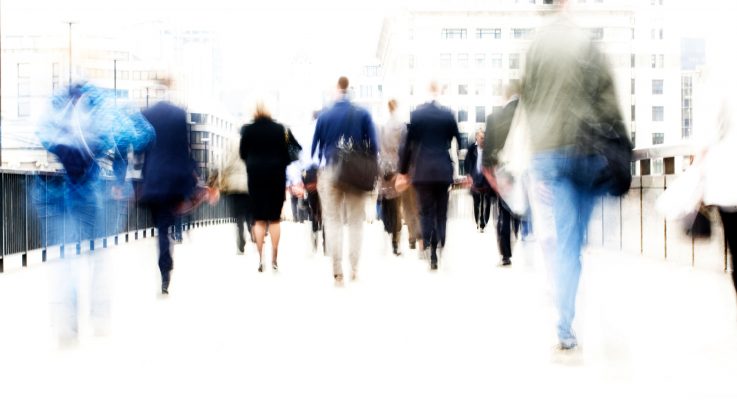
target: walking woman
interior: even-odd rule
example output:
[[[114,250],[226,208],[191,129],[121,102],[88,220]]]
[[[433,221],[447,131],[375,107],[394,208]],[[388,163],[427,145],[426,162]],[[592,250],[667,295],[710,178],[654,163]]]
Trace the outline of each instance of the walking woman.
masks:
[[[285,198],[286,167],[291,163],[288,147],[288,142],[297,143],[289,129],[273,120],[269,111],[263,102],[259,102],[256,106],[253,123],[242,126],[241,132],[240,155],[246,164],[248,179],[248,190],[251,197],[252,217],[254,221],[253,230],[259,255],[259,264],[258,271],[263,273],[263,251],[264,237],[268,226],[272,244],[272,256],[271,261],[273,270],[278,271],[278,248],[280,236],[280,225],[281,213]]]

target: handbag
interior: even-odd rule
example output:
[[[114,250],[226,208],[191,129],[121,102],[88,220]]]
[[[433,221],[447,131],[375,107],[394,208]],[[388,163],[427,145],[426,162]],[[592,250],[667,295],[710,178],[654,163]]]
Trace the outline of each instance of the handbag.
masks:
[[[686,234],[691,237],[695,239],[709,239],[711,236],[711,220],[709,215],[709,211],[706,207],[702,206],[695,214],[694,218],[690,224],[686,225]]]
[[[369,140],[368,136],[364,133],[360,142],[356,144],[346,133],[352,119],[354,110],[351,106],[344,131],[339,140],[337,147],[336,174],[335,181],[336,186],[343,188],[344,190],[369,192],[373,190],[379,173],[379,167],[377,155],[371,152]]]
[[[529,128],[527,124],[527,118],[524,106],[520,102],[515,112],[505,144],[498,156],[500,162],[494,169],[494,175],[496,179],[497,191],[503,201],[508,207],[509,211],[518,216],[526,215],[530,207],[525,176],[531,157],[531,151],[529,143]]]
[[[633,146],[622,122],[617,120],[610,123],[603,121],[592,123],[582,121],[581,130],[576,141],[576,155],[579,156],[580,164],[577,169],[581,169],[596,172],[592,175],[573,172],[573,180],[580,185],[594,190],[594,191],[607,193],[613,196],[624,196],[629,190],[632,179],[631,172],[632,154]]]
[[[302,148],[296,140],[289,130],[285,124],[284,129],[285,140],[290,161],[293,162],[299,160],[299,156]]]

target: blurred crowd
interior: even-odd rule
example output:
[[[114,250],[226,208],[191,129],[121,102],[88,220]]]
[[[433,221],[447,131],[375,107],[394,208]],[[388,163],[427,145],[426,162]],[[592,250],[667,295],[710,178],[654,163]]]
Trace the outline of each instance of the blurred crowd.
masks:
[[[453,186],[468,189],[473,200],[473,218],[478,233],[493,225],[501,267],[512,267],[513,236],[534,241],[543,250],[557,309],[558,351],[562,354],[574,353],[579,344],[573,326],[586,230],[595,200],[604,195],[623,196],[629,188],[632,144],[624,123],[607,60],[587,34],[562,9],[537,35],[528,52],[522,81],[505,87],[505,104],[489,115],[466,150],[463,166],[456,165],[461,138],[454,113],[440,102],[442,87],[429,81],[427,102],[413,109],[408,122],[401,119],[396,98],[386,102],[389,118],[378,124],[368,111],[350,101],[348,77],[338,78],[334,103],[315,114],[311,143],[299,143],[289,126],[278,121],[265,101],[256,102],[251,120],[240,128],[240,142],[230,147],[224,168],[203,181],[191,156],[186,110],[165,100],[141,111],[114,100],[111,93],[82,81],[52,99],[50,109],[37,131],[43,146],[64,165],[65,179],[36,189],[36,205],[51,211],[49,235],[53,243],[75,243],[100,237],[101,218],[108,200],[131,200],[148,208],[158,231],[158,265],[161,276],[161,296],[168,296],[173,273],[172,241],[181,240],[181,220],[204,202],[217,203],[221,196],[230,198],[236,229],[236,251],[243,255],[249,242],[254,242],[258,253],[258,271],[279,270],[279,245],[284,204],[290,205],[294,221],[311,223],[309,240],[314,252],[322,252],[332,260],[332,280],[337,288],[359,278],[367,202],[374,202],[394,255],[402,256],[404,239],[433,272],[453,261],[441,256],[446,247],[449,194]],[[96,329],[104,335],[110,318],[109,276],[102,252],[89,259],[66,258],[62,267],[54,269],[52,311],[61,343],[73,343],[77,340],[79,272],[83,267],[91,271],[90,308]],[[737,200],[731,191],[718,193],[707,181],[705,194],[692,208],[705,204],[720,206],[730,251],[736,250]],[[724,105],[718,137],[705,146],[697,163],[711,167],[732,161],[712,149],[734,140],[731,109]],[[135,190],[127,173],[130,159],[142,160],[141,179]],[[100,167],[112,164],[114,185],[104,185]],[[345,246],[349,265],[343,268]],[[269,236],[270,254],[264,251]]]

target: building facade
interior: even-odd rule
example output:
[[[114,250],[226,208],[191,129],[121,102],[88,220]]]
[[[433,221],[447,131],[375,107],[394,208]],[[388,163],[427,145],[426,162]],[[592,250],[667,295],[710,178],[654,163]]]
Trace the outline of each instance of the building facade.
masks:
[[[465,139],[462,147],[472,141],[475,130],[484,125],[486,116],[495,109],[504,105],[504,88],[509,83],[523,78],[526,52],[538,29],[545,25],[557,7],[548,1],[497,0],[485,2],[483,8],[448,9],[433,11],[409,11],[385,20],[376,54],[383,67],[383,85],[385,93],[409,104],[407,111],[428,100],[427,84],[432,80],[438,81],[444,90],[440,101],[453,110]],[[621,108],[636,147],[644,147],[681,141],[680,60],[680,37],[675,26],[666,24],[664,17],[667,7],[662,1],[596,0],[581,0],[571,4],[571,13],[577,24],[588,31],[606,54],[613,71]]]

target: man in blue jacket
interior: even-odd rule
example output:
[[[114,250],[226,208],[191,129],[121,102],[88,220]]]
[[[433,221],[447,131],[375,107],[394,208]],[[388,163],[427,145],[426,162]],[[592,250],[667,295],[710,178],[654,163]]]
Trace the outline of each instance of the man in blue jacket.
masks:
[[[412,180],[418,199],[420,222],[422,231],[424,256],[429,256],[431,271],[438,268],[437,247],[443,248],[445,244],[448,201],[449,197],[448,191],[454,177],[453,164],[450,153],[452,139],[456,138],[456,143],[460,145],[460,136],[455,118],[450,110],[438,104],[436,99],[440,92],[436,82],[430,84],[430,90],[433,100],[418,107],[410,116],[410,123],[406,142],[401,150],[399,169],[401,175],[398,179],[400,184],[408,181],[407,175],[412,167]]]
[[[343,286],[342,252],[343,226],[342,214],[345,206],[345,216],[349,231],[349,258],[352,269],[352,280],[356,280],[361,248],[367,192],[349,190],[336,184],[336,163],[339,143],[341,139],[350,140],[354,143],[361,143],[367,137],[369,151],[378,157],[378,143],[374,124],[369,113],[365,110],[352,104],[348,97],[349,80],[345,77],[340,77],[338,84],[339,98],[333,106],[322,113],[317,121],[310,154],[316,155],[323,166],[318,178],[318,192],[322,206],[325,237],[329,254],[333,260],[333,272],[336,286]]]

